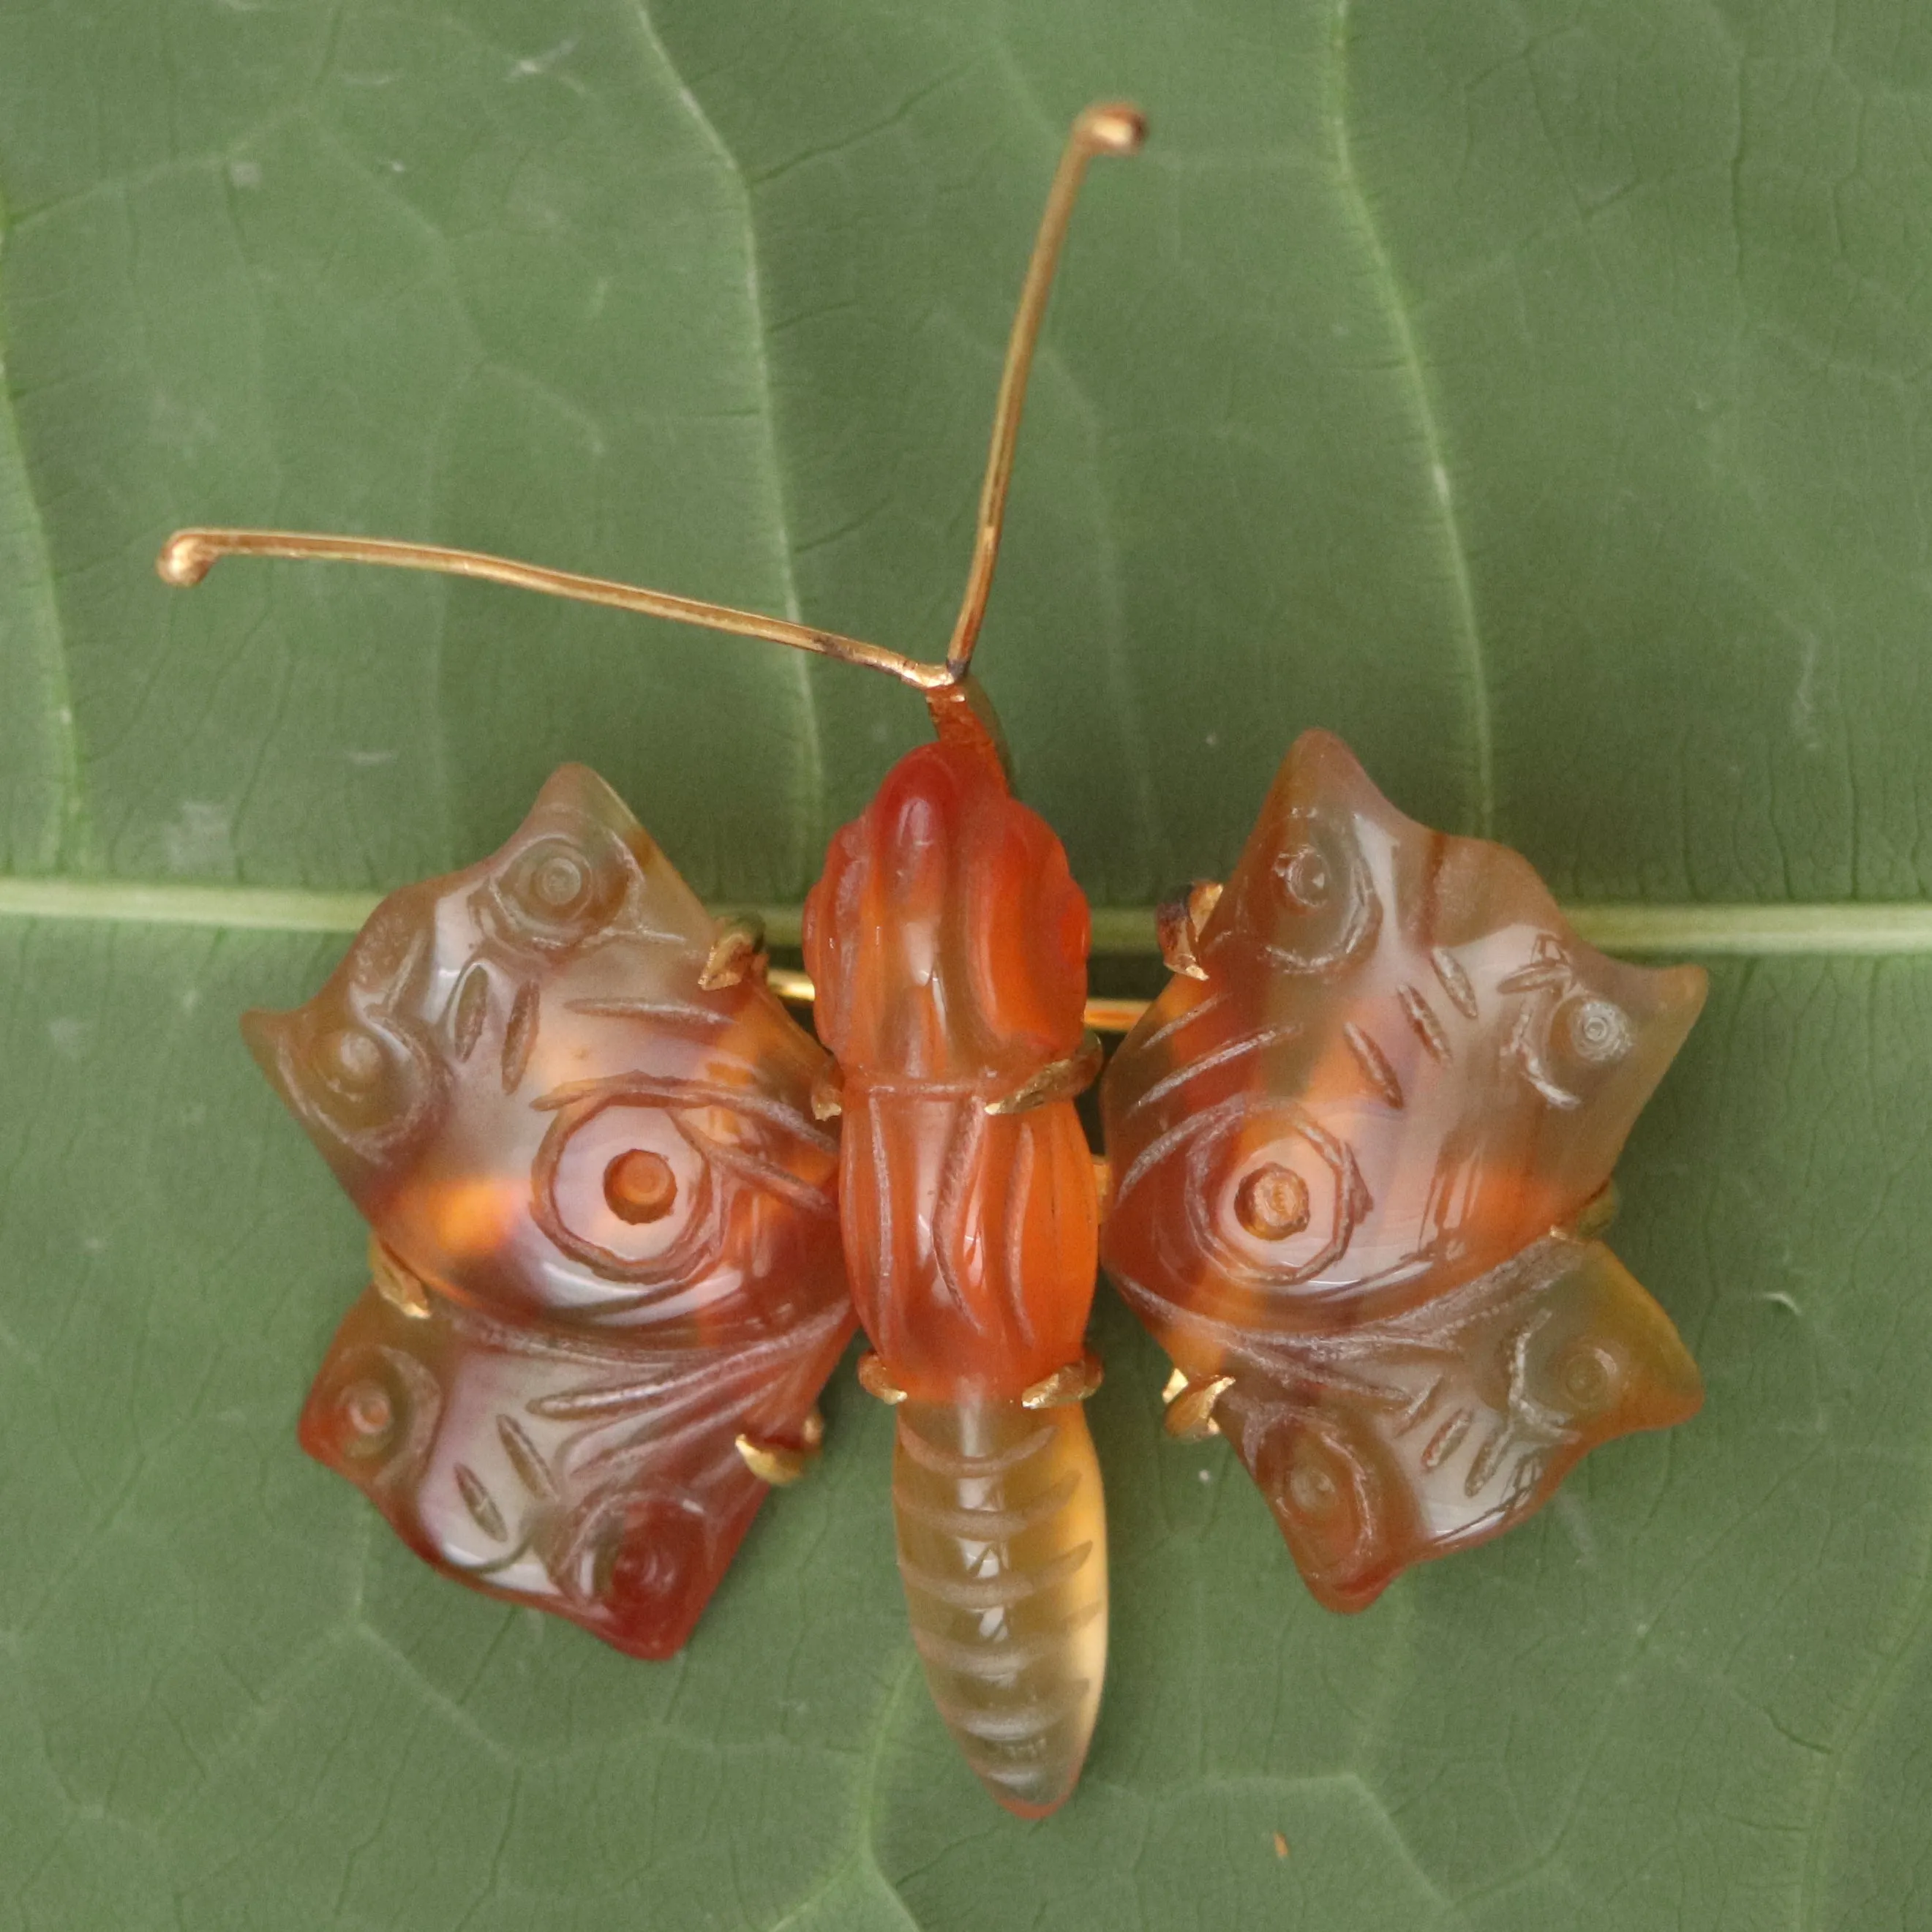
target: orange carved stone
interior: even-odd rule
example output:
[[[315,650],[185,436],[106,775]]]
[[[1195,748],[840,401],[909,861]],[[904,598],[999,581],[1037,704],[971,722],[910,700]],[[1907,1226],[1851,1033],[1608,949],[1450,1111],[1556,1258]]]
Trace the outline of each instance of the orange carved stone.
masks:
[[[839,1063],[844,1125],[841,1212],[853,1298],[890,1388],[899,1394],[893,1491],[899,1562],[914,1634],[936,1707],[986,1788],[1010,1811],[1038,1817],[1064,1801],[1078,1778],[1096,1718],[1106,1659],[1107,1591],[1104,1502],[1091,1438],[1078,1406],[1031,1408],[1021,1400],[1030,1387],[1081,1359],[1096,1265],[1097,1198],[1090,1159],[1074,1106],[1064,1096],[1004,1113],[1046,1068],[1074,1056],[1082,1042],[1089,916],[1058,840],[1039,818],[1012,799],[995,760],[969,746],[944,742],[917,748],[896,764],[863,816],[840,832],[804,914],[806,959],[818,991],[818,1028]]]
[[[1073,1105],[1064,1099],[1012,1114],[988,1114],[986,1104],[1016,1092],[1046,1064],[1075,1053],[1082,1038],[1089,915],[1058,841],[1038,816],[1012,799],[992,763],[953,745],[919,747],[896,765],[865,814],[839,833],[804,911],[805,957],[818,990],[817,1024],[841,1069],[844,1159],[841,1203],[849,1273],[860,1322],[898,1384],[922,1400],[951,1401],[968,1393],[1007,1398],[1079,1356],[1095,1282],[1097,1204],[1089,1151]]]
[[[495,1594],[560,1612],[632,1654],[661,1658],[683,1643],[766,1492],[736,1442],[808,1443],[815,1398],[852,1330],[836,1217],[837,1143],[808,1106],[825,1056],[749,971],[735,984],[705,988],[713,922],[613,794],[587,770],[565,767],[503,850],[469,870],[404,890],[382,902],[321,992],[294,1012],[247,1016],[249,1046],[379,1238],[373,1287],[343,1323],[302,1414],[304,1446],[365,1490],[406,1543],[442,1570]]]
[[[1338,740],[1311,731],[1291,749],[1238,866],[1192,944],[1202,977],[1176,976],[1124,1043],[1102,1082],[1103,1116],[1115,1185],[1102,1246],[1108,1272],[1197,1390],[1226,1378],[1210,1412],[1262,1488],[1312,1591],[1332,1609],[1362,1608],[1408,1564],[1494,1536],[1540,1505],[1583,1453],[1617,1435],[1684,1420],[1700,1402],[1698,1372],[1668,1318],[1604,1246],[1575,1231],[1606,1186],[1629,1130],[1702,1005],[1706,975],[1691,966],[1652,971],[1610,960],[1579,940],[1526,860],[1497,845],[1435,833],[1396,812]]]

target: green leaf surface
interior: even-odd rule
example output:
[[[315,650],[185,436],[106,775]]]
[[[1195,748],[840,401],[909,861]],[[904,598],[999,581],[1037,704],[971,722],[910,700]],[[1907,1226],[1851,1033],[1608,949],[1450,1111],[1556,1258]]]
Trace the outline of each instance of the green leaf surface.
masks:
[[[0,1928],[710,1928],[799,1932],[1088,1927],[1922,1931],[1932,1926],[1932,811],[1922,778],[1932,735],[1932,26],[1910,5],[1647,0],[1006,0],[12,1],[0,30]],[[1339,728],[1406,809],[1516,844],[1620,943],[1711,952],[1713,1000],[1625,1158],[1618,1250],[1684,1328],[1709,1384],[1696,1421],[1594,1456],[1532,1525],[1406,1579],[1358,1619],[1317,1610],[1226,1448],[1162,1444],[1156,1352],[1103,1294],[1100,1438],[1114,1548],[1114,1663],[1088,1778],[1063,1814],[1023,1827],[987,1804],[926,1702],[892,1571],[885,1415],[841,1378],[820,1472],[766,1509],[691,1647],[656,1667],[434,1578],[292,1436],[306,1382],[362,1274],[359,1226],[240,1047],[235,1015],[312,991],[360,896],[488,850],[564,758],[602,770],[710,898],[795,907],[835,826],[924,726],[906,693],[752,644],[392,573],[226,565],[192,597],[158,584],[153,552],[183,522],[274,522],[470,544],[771,610],[936,655],[962,580],[988,415],[1026,246],[1066,121],[1096,94],[1142,101],[1155,140],[1090,182],[1038,367],[983,662],[1024,786],[1124,933],[1172,881],[1224,867],[1295,731]]]

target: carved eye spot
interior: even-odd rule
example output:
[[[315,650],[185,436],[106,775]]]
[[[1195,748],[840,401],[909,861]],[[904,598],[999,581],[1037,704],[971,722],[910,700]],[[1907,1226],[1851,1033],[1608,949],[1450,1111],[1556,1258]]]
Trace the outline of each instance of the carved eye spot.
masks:
[[[614,917],[624,898],[627,875],[620,850],[614,841],[605,850],[554,834],[536,838],[509,861],[493,890],[497,915],[517,937],[548,946],[580,944]]]
[[[345,1098],[359,1098],[369,1094],[381,1081],[386,1069],[386,1056],[378,1041],[365,1029],[352,1026],[334,1030],[318,1043],[316,1066],[328,1084]]]
[[[386,1447],[396,1421],[396,1408],[389,1392],[378,1380],[364,1378],[346,1384],[337,1400],[344,1432],[343,1448],[350,1454],[360,1456],[379,1454]]]
[[[430,1097],[434,1070],[420,1048],[404,1036],[341,1015],[317,1015],[322,1023],[310,1032],[304,1012],[286,1034],[281,1064],[287,1069],[289,1098],[305,1122],[324,1126],[365,1158],[378,1158],[397,1138],[409,1132],[417,1114]],[[340,1018],[344,1023],[330,1025],[330,1018]]]
[[[1615,1396],[1622,1378],[1622,1364],[1613,1351],[1599,1343],[1579,1340],[1563,1353],[1556,1366],[1556,1381],[1566,1402],[1574,1414],[1593,1414],[1606,1406]]]
[[[538,1219],[559,1245],[602,1274],[619,1280],[670,1262],[688,1236],[696,1236],[705,1224],[715,1194],[703,1154],[673,1114],[656,1105],[616,1103],[594,1109],[574,1121],[560,1117],[546,1144],[550,1152],[534,1180]]]
[[[1254,1170],[1242,1182],[1236,1192],[1235,1214],[1243,1228],[1256,1239],[1268,1242],[1280,1241],[1304,1231],[1309,1225],[1311,1210],[1308,1184],[1298,1173],[1278,1163],[1270,1162]]]
[[[588,882],[586,868],[574,855],[563,851],[546,854],[530,873],[531,897],[547,912],[566,916],[578,906],[585,895]]]
[[[1241,1304],[1245,1322],[1256,1318],[1246,1300],[1256,1288],[1280,1293],[1316,1280],[1346,1252],[1354,1230],[1372,1204],[1350,1147],[1292,1103],[1261,1102],[1242,1095],[1192,1117],[1172,1136],[1162,1159],[1178,1159],[1180,1215],[1166,1225],[1160,1238],[1179,1265],[1204,1273],[1208,1300],[1225,1291]],[[1137,1162],[1121,1182],[1118,1201],[1129,1199],[1149,1170]]]
[[[1328,903],[1332,890],[1332,875],[1327,860],[1312,844],[1286,852],[1276,860],[1274,869],[1286,902],[1292,910],[1300,912],[1316,911]]]
[[[668,1650],[680,1640],[698,1601],[708,1587],[709,1542],[700,1513],[681,1498],[646,1495],[592,1542],[588,1579],[591,1594],[614,1612],[625,1629],[626,1638],[645,1654]]]
[[[1308,1412],[1269,1430],[1258,1446],[1252,1469],[1301,1572],[1319,1600],[1331,1608],[1357,1610],[1373,1598],[1392,1573],[1388,1551],[1400,1504],[1370,1430],[1362,1420],[1330,1412]]]
[[[1318,807],[1298,807],[1274,824],[1268,868],[1240,897],[1244,919],[1279,964],[1291,972],[1334,974],[1374,942],[1382,910],[1372,869],[1361,848],[1357,829],[1346,818]]]
[[[301,1440],[309,1452],[366,1489],[377,1490],[407,1478],[418,1468],[436,1428],[442,1405],[439,1382],[425,1364],[403,1349],[382,1346],[340,1345],[338,1340],[310,1393],[300,1426]]]
[[[556,1114],[530,1167],[530,1210],[537,1225],[561,1252],[605,1280],[684,1293],[704,1279],[735,1241],[733,1268],[766,1269],[770,1226],[763,1204],[771,1197],[836,1225],[836,1142],[794,1106],[755,1091],[707,1088],[635,1074],[564,1088],[534,1103]]]
[[[1633,1039],[1628,1017],[1615,1003],[1598,997],[1574,997],[1563,1001],[1556,1014],[1552,1030],[1562,1046],[1574,1059],[1591,1066],[1604,1066],[1621,1059],[1630,1051]]]
[[[1334,1474],[1305,1437],[1301,1445],[1302,1451],[1292,1462],[1286,1485],[1286,1506],[1295,1517],[1312,1525],[1332,1517],[1342,1502],[1342,1491]]]
[[[678,1181],[669,1163],[661,1154],[645,1148],[632,1148],[612,1160],[604,1171],[604,1196],[612,1212],[625,1222],[634,1226],[658,1220],[670,1211],[676,1199]]]

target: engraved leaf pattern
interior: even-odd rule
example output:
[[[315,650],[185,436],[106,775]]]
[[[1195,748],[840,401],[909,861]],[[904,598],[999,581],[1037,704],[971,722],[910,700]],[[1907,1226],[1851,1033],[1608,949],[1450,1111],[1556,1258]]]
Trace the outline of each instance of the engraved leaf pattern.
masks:
[[[1917,946],[1931,875],[1926,648],[1932,42],[1909,7],[1252,0],[1176,8],[724,0],[287,0],[274,7],[104,0],[0,10],[0,1928],[697,1926],[791,1932],[1247,1924],[1354,1928],[1922,1928],[1932,1796],[1932,1299],[1923,1293],[1932,967]],[[1810,908],[1713,966],[1712,1004],[1623,1160],[1617,1249],[1696,1348],[1710,1397],[1690,1428],[1600,1451],[1531,1526],[1408,1578],[1358,1619],[1317,1610],[1226,1444],[1161,1442],[1156,1351],[1103,1294],[1093,1402],[1116,1554],[1112,1667],[1086,1788],[1044,1828],[994,1819],[919,1690],[885,1505],[890,1417],[837,1382],[819,1470],[767,1508],[685,1657],[656,1668],[436,1579],[290,1439],[293,1412],[364,1261],[362,1229],[235,1041],[234,1015],[312,993],[375,892],[493,849],[564,758],[598,767],[710,901],[796,908],[825,843],[922,727],[904,694],[746,645],[393,574],[240,570],[170,598],[147,560],[180,520],[254,518],[489,545],[934,650],[946,635],[1019,259],[1065,116],[1107,90],[1144,101],[1155,146],[1092,181],[1048,325],[983,658],[1028,800],[1060,830],[1106,922],[1232,860],[1287,741],[1308,723],[1340,730],[1407,812],[1518,844],[1564,898],[1643,903],[1636,930],[1724,933],[1711,908]],[[1454,1039],[1475,994],[1444,954],[1376,1036]],[[595,1424],[650,1393],[586,1374],[551,1419]]]

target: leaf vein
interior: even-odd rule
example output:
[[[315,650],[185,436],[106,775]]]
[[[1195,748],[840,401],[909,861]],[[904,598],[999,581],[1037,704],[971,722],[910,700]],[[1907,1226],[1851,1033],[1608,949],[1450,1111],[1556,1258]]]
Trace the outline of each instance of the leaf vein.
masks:
[[[1487,836],[1496,821],[1492,700],[1466,543],[1461,531],[1444,438],[1421,357],[1418,340],[1391,256],[1359,174],[1349,120],[1348,35],[1352,0],[1337,0],[1333,30],[1328,105],[1337,183],[1362,237],[1375,284],[1380,292],[1411,397],[1417,430],[1429,469],[1425,494],[1435,507],[1448,572],[1456,629],[1462,642],[1469,703],[1475,830]]]

